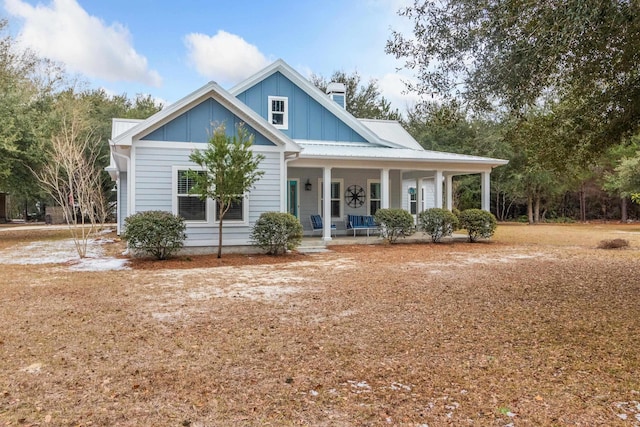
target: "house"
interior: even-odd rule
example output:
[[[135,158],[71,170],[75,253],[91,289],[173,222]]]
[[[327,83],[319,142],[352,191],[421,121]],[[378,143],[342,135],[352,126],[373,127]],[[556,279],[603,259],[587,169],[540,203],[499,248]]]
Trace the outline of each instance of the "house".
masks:
[[[234,133],[237,124],[243,123],[255,137],[253,149],[266,157],[260,164],[265,173],[255,186],[224,218],[224,246],[248,245],[251,228],[261,213],[268,211],[289,212],[298,217],[307,232],[311,232],[310,215],[319,214],[325,219],[322,240],[332,240],[331,223],[336,224],[338,234],[346,233],[344,219],[347,214],[370,215],[380,208],[401,207],[415,213],[430,207],[452,207],[452,176],[464,174],[480,174],[482,185],[482,209],[490,210],[490,174],[493,167],[506,164],[505,160],[424,150],[396,121],[357,119],[345,110],[346,96],[344,84],[330,84],[326,95],[282,60],[278,60],[228,91],[211,82],[145,120],[113,119],[111,145],[112,162],[108,170],[117,184],[117,216],[118,232],[122,231],[125,218],[133,213],[149,210],[163,210],[182,215],[187,223],[186,247],[217,247],[217,219],[213,201],[201,202],[197,196],[188,194],[189,183],[183,172],[194,166],[188,159],[194,149],[205,149],[212,126],[224,123],[228,134]]]

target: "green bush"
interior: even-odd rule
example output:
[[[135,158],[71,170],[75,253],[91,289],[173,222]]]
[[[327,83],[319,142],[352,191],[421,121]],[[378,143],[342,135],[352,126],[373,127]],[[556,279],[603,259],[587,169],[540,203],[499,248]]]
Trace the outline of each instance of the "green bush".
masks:
[[[380,232],[380,236],[388,241],[389,243],[393,243],[400,237],[410,236],[415,232],[413,216],[408,211],[401,209],[378,209],[374,216]]]
[[[299,220],[294,216],[288,213],[272,212],[265,212],[260,215],[253,228],[250,236],[255,245],[266,251],[269,254],[276,255],[284,253],[288,250],[292,250],[299,246],[302,240],[303,228]]]
[[[490,238],[494,233],[497,226],[497,221],[494,215],[490,212],[479,209],[468,209],[460,213],[460,227],[467,230],[469,237],[469,242],[476,242],[479,237],[486,238]]]
[[[143,211],[130,216],[125,219],[125,230],[123,237],[127,242],[129,247],[137,251],[151,255],[158,259],[162,260],[166,259],[183,247],[183,242],[186,238],[185,230],[186,226],[183,218],[164,211]]]
[[[418,216],[418,223],[419,230],[431,236],[433,242],[439,242],[442,237],[450,236],[459,226],[459,221],[456,215],[446,209],[436,208],[432,208],[421,212]]]

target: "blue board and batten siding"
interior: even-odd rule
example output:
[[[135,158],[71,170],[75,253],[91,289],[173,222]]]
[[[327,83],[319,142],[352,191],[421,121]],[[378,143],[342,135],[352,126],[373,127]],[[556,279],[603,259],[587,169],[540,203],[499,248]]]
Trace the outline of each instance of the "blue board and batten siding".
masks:
[[[288,128],[281,131],[292,139],[327,141],[356,142],[368,142],[359,134],[292,82],[280,72],[276,72],[238,95],[237,98],[263,117],[268,121],[268,96],[275,96],[288,97]]]
[[[155,145],[151,147],[135,146],[135,211],[159,210],[172,211],[174,194],[172,188],[173,170],[174,166],[195,167],[189,160],[191,150],[172,147],[160,148]],[[244,245],[249,244],[249,236],[252,226],[258,218],[260,214],[266,211],[279,211],[281,194],[281,152],[269,150],[261,153],[266,157],[259,165],[265,173],[248,195],[249,211],[249,225],[236,226],[229,221],[224,223],[223,241],[225,245]],[[186,246],[217,246],[218,240],[218,227],[213,221],[209,224],[196,224],[188,225]],[[209,218],[213,218],[213,212],[208,212]]]
[[[226,133],[231,136],[236,135],[236,127],[244,121],[216,101],[209,98],[168,122],[152,132],[141,138],[141,140],[156,141],[188,142],[203,143],[208,141],[211,135],[212,129],[222,124],[226,125]],[[275,144],[262,135],[258,133],[251,127],[245,124],[245,126],[250,133],[254,135],[254,145],[274,146]]]

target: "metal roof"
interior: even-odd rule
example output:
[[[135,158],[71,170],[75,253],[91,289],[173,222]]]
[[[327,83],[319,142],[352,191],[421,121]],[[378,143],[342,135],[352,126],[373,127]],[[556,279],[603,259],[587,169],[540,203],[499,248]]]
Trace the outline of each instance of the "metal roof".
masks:
[[[295,142],[303,149],[299,158],[327,158],[340,159],[340,158],[382,160],[413,161],[420,161],[450,163],[482,164],[486,165],[497,166],[507,164],[507,160],[498,159],[444,152],[424,150],[419,150],[408,148],[392,148],[363,143],[328,143],[320,141],[316,141],[296,140]]]
[[[405,130],[399,122],[391,120],[361,119],[357,119],[382,139],[400,146],[413,149],[420,150],[422,149],[421,145]]]

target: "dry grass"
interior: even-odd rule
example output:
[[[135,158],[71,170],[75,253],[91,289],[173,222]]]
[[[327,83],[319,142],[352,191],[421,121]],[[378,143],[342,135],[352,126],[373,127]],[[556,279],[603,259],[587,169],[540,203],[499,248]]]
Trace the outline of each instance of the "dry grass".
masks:
[[[640,279],[640,226],[602,225],[501,225],[490,243],[419,244],[335,246],[332,252],[276,258],[263,256],[191,257],[160,263],[137,261],[131,270],[104,272],[73,272],[65,265],[0,265],[0,361],[0,425],[157,425],[178,426],[275,425],[342,425],[621,426],[640,426]],[[630,241],[630,247],[617,251],[597,251],[598,241],[619,235]],[[26,238],[0,231],[0,254],[12,251]],[[109,246],[112,255],[121,251],[121,242]]]

